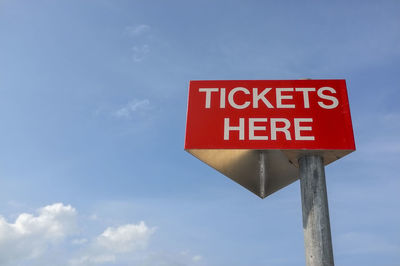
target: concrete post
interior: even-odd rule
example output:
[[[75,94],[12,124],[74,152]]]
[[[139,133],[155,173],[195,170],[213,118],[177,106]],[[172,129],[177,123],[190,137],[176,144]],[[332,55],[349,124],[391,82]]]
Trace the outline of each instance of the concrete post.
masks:
[[[333,266],[334,264],[330,226],[328,205],[326,185],[323,158],[318,155],[304,155],[299,160],[300,179],[302,204],[303,225],[306,261],[306,266]]]

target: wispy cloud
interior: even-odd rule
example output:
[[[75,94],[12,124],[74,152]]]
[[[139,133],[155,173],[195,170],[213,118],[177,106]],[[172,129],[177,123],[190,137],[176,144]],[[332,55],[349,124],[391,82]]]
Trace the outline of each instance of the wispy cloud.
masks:
[[[152,109],[150,103],[151,102],[147,99],[142,100],[134,99],[132,101],[113,112],[113,115],[118,118],[123,118],[128,119],[133,117],[133,116],[137,114],[142,115],[146,113],[148,111]]]
[[[138,25],[125,27],[125,31],[128,36],[130,37],[130,41],[133,41],[133,45],[131,46],[132,60],[137,63],[142,62],[145,58],[150,52],[150,46],[149,41],[150,43],[152,39],[152,35],[150,34],[151,28],[149,25],[144,24],[140,24]]]
[[[148,44],[144,44],[142,45],[136,45],[132,47],[132,53],[133,51],[132,57],[135,62],[142,62],[146,55],[150,53],[150,49]]]
[[[84,238],[79,238],[81,239],[76,239],[72,240],[72,244],[76,245],[80,245],[84,244],[88,242],[88,239]]]
[[[151,27],[148,25],[144,24],[140,24],[140,25],[131,26],[127,26],[125,29],[128,34],[132,36],[138,36],[150,31]]]
[[[390,112],[392,113],[386,113],[383,117],[384,121],[391,124],[396,124],[394,125],[400,126],[400,113],[394,112]]]
[[[202,260],[202,256],[198,255],[196,255],[192,257],[192,260],[196,262],[201,261]]]

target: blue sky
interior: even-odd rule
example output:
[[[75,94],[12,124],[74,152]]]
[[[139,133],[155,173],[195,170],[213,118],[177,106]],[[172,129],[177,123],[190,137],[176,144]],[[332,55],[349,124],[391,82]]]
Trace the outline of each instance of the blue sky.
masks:
[[[0,125],[0,265],[163,265],[213,266],[236,265],[304,265],[304,253],[299,182],[295,183],[262,200],[183,151],[188,81],[207,79],[316,79],[343,78],[347,80],[357,151],[326,168],[334,254],[336,265],[400,265],[400,177],[396,166],[400,159],[400,89],[398,79],[400,73],[400,3],[396,1],[132,1],[118,0],[22,1],[0,0]]]

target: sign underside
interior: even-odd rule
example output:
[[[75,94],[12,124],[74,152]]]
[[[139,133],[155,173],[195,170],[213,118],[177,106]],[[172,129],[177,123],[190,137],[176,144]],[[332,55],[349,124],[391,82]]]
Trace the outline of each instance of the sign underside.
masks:
[[[303,154],[309,153],[309,151],[283,150],[267,150],[233,149],[189,149],[186,151],[194,156],[255,194],[261,198],[264,198],[271,194],[292,183],[299,178],[298,167],[298,158]],[[330,163],[348,154],[353,151],[330,151],[325,150],[321,151],[313,151],[313,154],[319,154],[323,156],[325,165]]]

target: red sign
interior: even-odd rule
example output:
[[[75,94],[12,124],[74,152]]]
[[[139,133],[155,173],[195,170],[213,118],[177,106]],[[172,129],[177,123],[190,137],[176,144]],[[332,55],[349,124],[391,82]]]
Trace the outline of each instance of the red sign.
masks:
[[[305,153],[317,154],[323,157],[324,164],[326,165],[354,151],[355,147],[345,80],[256,80],[252,81],[190,81],[185,147],[188,152],[259,196],[263,198],[290,184],[298,179],[298,159]]]
[[[288,150],[355,150],[354,140],[345,80],[231,80],[227,81],[190,81],[186,132],[185,149],[258,149],[267,150],[271,149]]]

